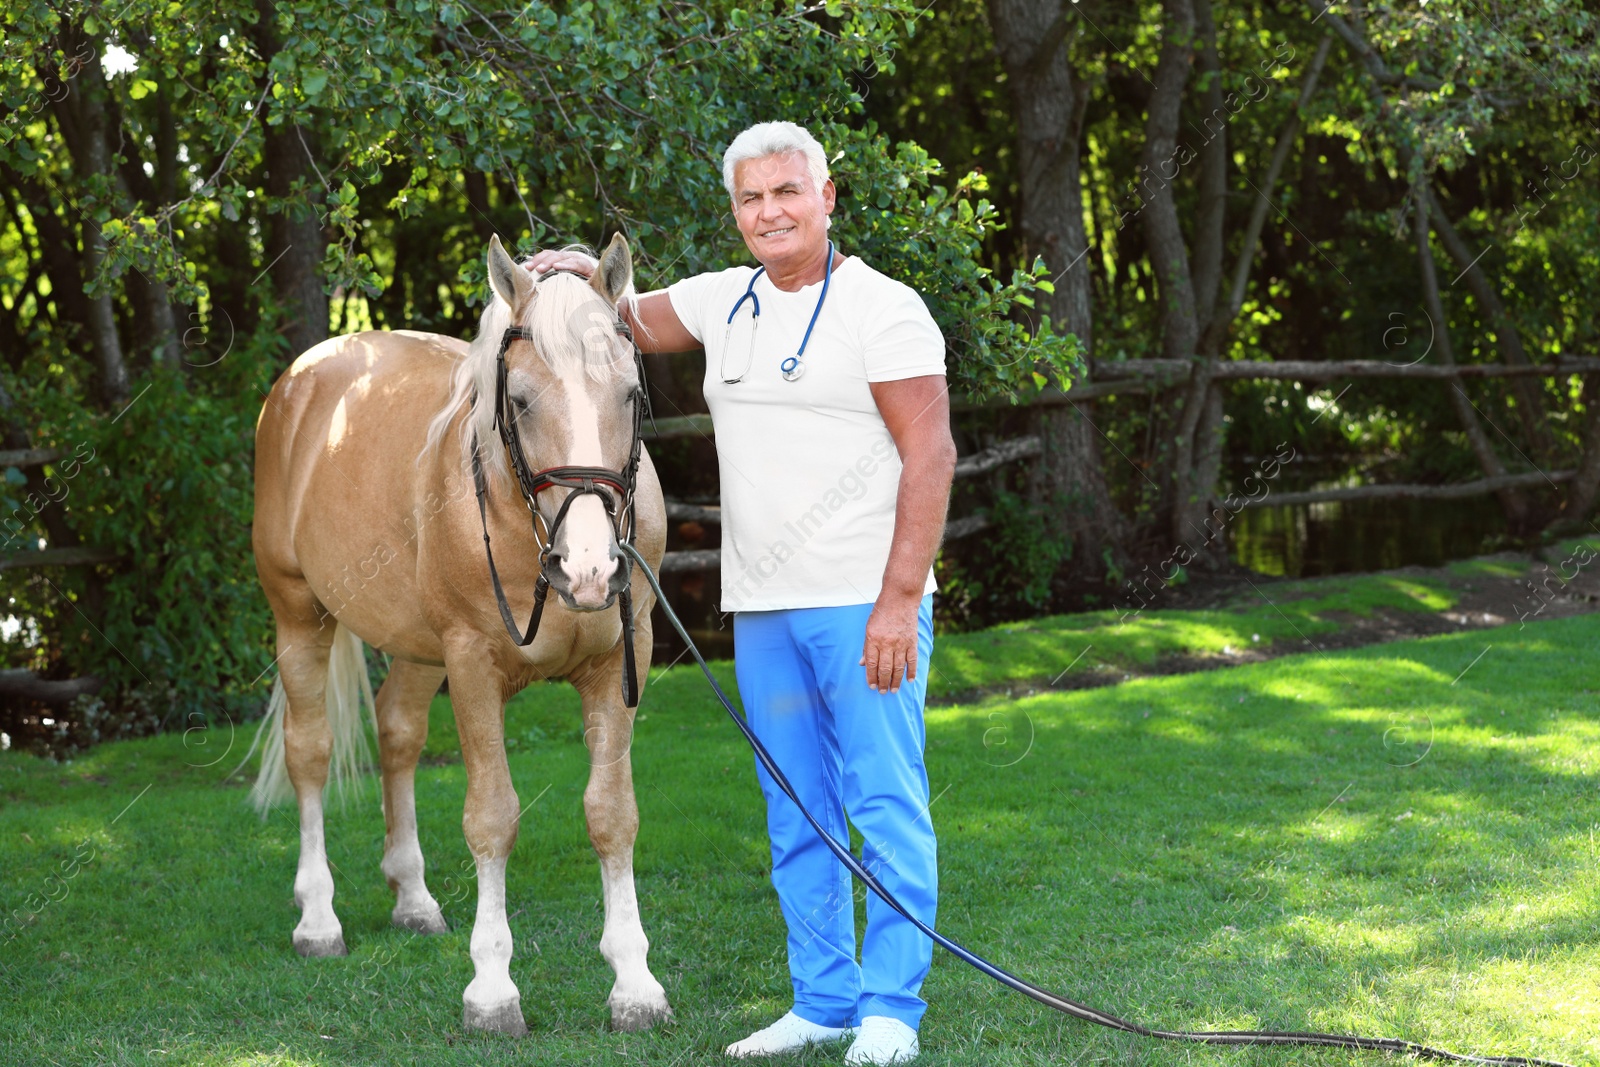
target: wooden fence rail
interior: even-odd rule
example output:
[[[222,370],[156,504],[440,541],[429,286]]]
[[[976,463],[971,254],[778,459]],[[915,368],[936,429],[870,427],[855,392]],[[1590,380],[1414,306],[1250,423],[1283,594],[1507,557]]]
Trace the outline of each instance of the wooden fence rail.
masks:
[[[17,569],[45,566],[81,566],[115,561],[123,555],[116,550],[84,546],[74,546],[25,551],[0,556],[0,570]]]
[[[1600,358],[1585,357],[1533,365],[1476,364],[1451,366],[1417,363],[1409,364],[1370,360],[1308,361],[1221,361],[1214,366],[1213,377],[1220,380],[1288,380],[1323,381],[1350,378],[1406,378],[1426,380],[1485,379],[1530,376],[1560,377],[1600,372]],[[1014,404],[1008,398],[980,401],[952,396],[951,408],[955,412],[1008,409],[1012,407],[1059,406],[1116,394],[1138,394],[1170,388],[1188,381],[1195,365],[1193,361],[1170,359],[1142,359],[1097,364],[1091,378],[1076,383],[1065,393],[1053,388]],[[688,436],[714,437],[714,429],[708,413],[662,418],[645,427],[645,438],[657,440]]]
[[[1575,472],[1569,470],[1549,473],[1532,472],[1444,485],[1384,484],[1314,490],[1288,493],[1269,493],[1257,500],[1249,501],[1246,506],[1283,506],[1316,503],[1382,499],[1460,499],[1486,495],[1505,489],[1532,487],[1571,480]]]
[[[24,449],[22,450],[0,450],[0,468],[36,466],[52,462],[67,454],[59,449]]]

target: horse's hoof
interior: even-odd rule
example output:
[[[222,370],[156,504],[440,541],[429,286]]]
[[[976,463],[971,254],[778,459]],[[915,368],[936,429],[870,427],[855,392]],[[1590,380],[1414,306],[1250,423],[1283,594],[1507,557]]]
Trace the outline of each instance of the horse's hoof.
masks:
[[[674,1019],[673,1011],[663,994],[658,999],[636,1001],[611,1005],[611,1029],[620,1032],[635,1032],[650,1029],[659,1023],[670,1022]]]
[[[447,933],[449,928],[440,910],[429,912],[424,911],[403,914],[396,910],[392,915],[393,925],[416,933],[429,935]]]
[[[348,951],[341,933],[330,937],[314,938],[295,937],[293,942],[295,949],[300,956],[310,958],[348,956]]]
[[[524,1036],[528,1031],[520,1009],[520,996],[488,1008],[479,1008],[470,1003],[464,1005],[463,1020],[465,1029],[500,1033],[517,1037]]]

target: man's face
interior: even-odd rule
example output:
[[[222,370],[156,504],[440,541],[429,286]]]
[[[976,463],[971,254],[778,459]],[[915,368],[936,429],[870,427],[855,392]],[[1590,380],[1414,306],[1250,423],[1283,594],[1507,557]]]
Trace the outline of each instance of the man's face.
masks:
[[[735,165],[733,206],[737,225],[752,255],[770,270],[795,269],[822,255],[827,239],[827,218],[835,206],[835,189],[831,179],[816,189],[802,153],[792,152],[743,161]]]

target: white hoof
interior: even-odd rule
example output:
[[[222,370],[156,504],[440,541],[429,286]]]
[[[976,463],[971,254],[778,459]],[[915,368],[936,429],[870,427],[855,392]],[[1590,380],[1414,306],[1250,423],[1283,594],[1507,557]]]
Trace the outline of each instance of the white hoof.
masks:
[[[348,951],[341,934],[336,934],[330,937],[314,938],[304,938],[296,934],[293,939],[294,948],[300,956],[310,958],[347,956]]]
[[[348,953],[342,934],[342,928],[336,918],[331,922],[314,923],[303,918],[294,931],[292,937],[294,948],[301,957],[319,957],[344,956]]]
[[[449,928],[440,910],[436,904],[432,910],[418,909],[404,912],[397,906],[392,913],[392,922],[394,926],[421,934],[438,934],[448,932]]]
[[[520,996],[498,1004],[479,1007],[468,1001],[464,1002],[463,1019],[465,1030],[495,1032],[518,1037],[527,1034],[527,1027],[520,1009]]]
[[[672,1020],[673,1012],[662,987],[652,979],[648,987],[625,993],[614,987],[608,999],[611,1018],[611,1028],[616,1031],[629,1032],[649,1029],[658,1023]]]

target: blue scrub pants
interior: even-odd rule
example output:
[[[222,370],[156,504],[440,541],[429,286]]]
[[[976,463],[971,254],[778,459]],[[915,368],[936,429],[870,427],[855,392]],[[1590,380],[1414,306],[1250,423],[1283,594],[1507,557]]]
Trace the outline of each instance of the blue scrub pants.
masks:
[[[903,682],[897,694],[870,691],[860,659],[871,604],[737,613],[734,624],[737,681],[747,719],[807,807],[838,841],[848,842],[846,816],[864,838],[862,861],[911,912],[931,926],[936,918],[936,841],[928,809],[929,789],[924,759],[926,674],[932,651],[932,594],[923,597],[919,612],[918,678]],[[758,763],[757,774],[767,802],[773,880],[788,928],[788,953],[796,1015],[822,1026],[855,1026],[865,1015],[890,1015],[917,1029],[927,1006],[918,993],[931,964],[932,942],[873,894],[867,896],[867,926],[857,964],[852,878]]]

